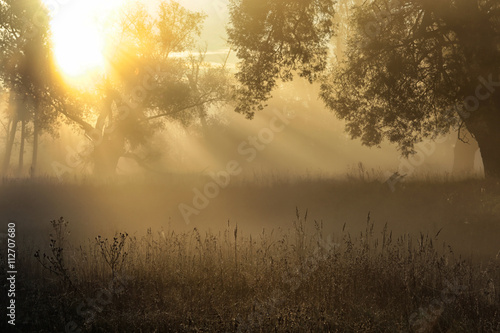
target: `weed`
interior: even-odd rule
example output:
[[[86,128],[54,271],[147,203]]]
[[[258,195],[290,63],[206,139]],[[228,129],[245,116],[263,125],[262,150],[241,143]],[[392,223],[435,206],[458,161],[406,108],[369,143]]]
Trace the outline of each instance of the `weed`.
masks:
[[[123,264],[128,254],[125,250],[126,241],[128,237],[128,233],[119,233],[114,236],[111,242],[108,238],[102,238],[100,235],[95,238],[96,243],[100,250],[100,253],[108,266],[111,270],[111,274],[114,281],[117,271]]]
[[[112,239],[96,237],[93,247],[76,247],[77,286],[83,293],[87,311],[98,312],[90,326],[80,323],[80,327],[86,331],[129,332],[141,331],[216,332],[292,331],[345,332],[425,331],[442,332],[498,331],[500,319],[500,263],[494,259],[485,267],[457,256],[447,245],[439,246],[439,232],[433,235],[423,234],[414,237],[408,233],[395,237],[386,224],[379,231],[371,214],[367,217],[365,231],[356,235],[349,233],[344,226],[337,234],[324,235],[321,222],[315,221],[312,232],[307,229],[307,214],[301,214],[297,207],[292,231],[263,230],[257,242],[254,235],[244,236],[239,227],[228,225],[225,232],[203,234],[196,228],[182,234],[171,230],[154,233],[149,229],[144,238],[129,237],[127,233],[119,233]],[[49,315],[55,309],[44,303],[51,292],[52,299],[62,305],[72,301],[53,289],[49,280],[46,286],[31,293],[38,296],[32,305],[41,318],[32,325],[26,324],[26,332],[48,327],[62,328],[61,320]],[[51,242],[54,253],[44,266],[52,272],[67,272],[60,248],[67,224],[60,220],[52,224],[56,231]],[[121,289],[119,302],[113,302],[114,277],[127,276],[127,287]],[[65,311],[58,309],[65,322],[78,321],[78,309],[67,305]],[[91,308],[92,300],[106,302],[106,307]],[[112,298],[103,297],[95,290],[109,290]],[[40,277],[33,273],[26,278],[34,281]],[[101,278],[111,271],[113,279]],[[103,266],[87,265],[100,260]],[[31,304],[29,299],[22,299],[23,304]]]
[[[65,285],[74,288],[73,283],[67,266],[65,260],[65,255],[64,248],[66,237],[70,233],[67,229],[68,223],[62,216],[57,220],[50,221],[53,231],[50,235],[50,242],[49,246],[50,250],[50,254],[44,253],[40,256],[40,250],[36,251],[34,256],[41,265],[45,269],[61,278]]]

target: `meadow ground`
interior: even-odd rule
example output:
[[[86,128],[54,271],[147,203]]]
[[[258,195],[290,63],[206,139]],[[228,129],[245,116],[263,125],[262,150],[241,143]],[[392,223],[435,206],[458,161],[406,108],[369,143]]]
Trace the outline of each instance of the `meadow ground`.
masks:
[[[17,267],[16,328],[18,332],[248,332],[262,331],[359,332],[500,332],[500,187],[497,181],[475,180],[449,181],[444,179],[410,180],[398,185],[394,192],[385,184],[364,176],[340,180],[312,178],[290,180],[270,177],[233,182],[186,223],[178,209],[179,203],[191,204],[196,188],[203,189],[207,178],[174,177],[155,181],[106,183],[87,181],[69,184],[40,179],[36,182],[5,180],[0,187],[0,214],[6,230],[9,219],[16,222]],[[6,262],[6,246],[2,245],[1,260]]]

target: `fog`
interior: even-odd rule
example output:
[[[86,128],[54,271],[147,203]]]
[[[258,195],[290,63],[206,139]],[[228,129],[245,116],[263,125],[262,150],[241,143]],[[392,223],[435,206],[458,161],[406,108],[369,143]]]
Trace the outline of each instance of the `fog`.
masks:
[[[237,100],[224,96],[215,96],[219,103],[203,103],[178,116],[166,117],[148,127],[142,127],[141,121],[133,122],[119,148],[114,147],[104,155],[98,155],[97,148],[105,145],[91,136],[103,128],[102,112],[109,106],[108,125],[100,135],[113,137],[113,126],[122,104],[151,103],[150,107],[142,106],[137,110],[153,117],[160,107],[147,99],[149,92],[142,86],[155,65],[141,62],[135,63],[130,55],[122,59],[113,54],[105,60],[108,72],[102,77],[67,78],[63,86],[72,94],[82,86],[70,86],[79,80],[92,86],[75,97],[77,114],[70,115],[62,108],[53,110],[61,113],[46,121],[54,123],[37,135],[38,143],[34,144],[34,126],[30,120],[23,121],[23,132],[14,127],[13,140],[9,146],[11,127],[19,121],[11,115],[17,111],[15,101],[30,111],[34,102],[3,89],[0,140],[7,163],[4,167],[1,217],[18,221],[29,228],[42,228],[51,219],[61,215],[71,221],[78,235],[89,237],[105,230],[110,234],[116,231],[143,232],[150,226],[158,229],[172,226],[178,229],[205,228],[218,230],[231,221],[249,232],[258,232],[263,228],[288,228],[297,208],[303,211],[309,210],[313,220],[324,221],[329,231],[333,232],[345,223],[359,231],[368,212],[381,223],[392,223],[392,227],[399,232],[429,230],[434,232],[448,223],[463,223],[472,217],[442,216],[441,207],[430,211],[403,194],[410,202],[393,201],[407,187],[410,194],[418,184],[457,182],[483,178],[484,174],[481,156],[474,139],[459,140],[456,130],[415,144],[415,154],[405,158],[395,144],[385,141],[369,147],[346,132],[346,125],[320,98],[320,82],[310,83],[297,75],[293,80],[277,84],[264,108],[254,114],[253,119],[235,111]],[[230,18],[227,2],[182,1],[188,10],[203,10],[207,15],[197,41],[184,50],[174,49],[166,61],[169,79],[187,85],[197,94],[211,84],[219,84],[215,76],[210,76],[193,88],[193,75],[214,75],[210,70],[222,70],[226,81],[220,84],[234,88],[234,76],[242,66],[236,53],[227,42],[226,27]],[[100,92],[92,80],[109,80],[108,86],[126,79],[130,81],[119,87],[121,97],[104,107],[108,92]],[[159,95],[170,101],[165,108],[181,106],[186,87],[172,89],[168,85]],[[67,22],[64,15],[74,15],[78,8],[76,2],[53,12],[53,22]],[[115,154],[117,161],[105,175],[97,172],[97,164],[107,164],[103,159]],[[144,2],[145,7],[155,21],[161,19],[153,2]],[[436,201],[431,188],[419,194],[427,202]],[[455,193],[451,190],[438,198],[448,205]],[[182,71],[179,77],[170,65],[170,58]],[[67,56],[66,66],[77,66]],[[139,87],[146,95],[134,95]],[[197,49],[203,56],[197,64]],[[106,31],[108,22],[98,28]],[[110,12],[111,4],[101,9]],[[30,162],[36,154],[36,165]]]
[[[178,0],[1,0],[0,11],[0,259],[7,303],[0,330],[6,332],[500,332],[500,251],[498,239],[500,232],[500,90],[500,5],[498,0],[399,1],[393,0]]]
[[[480,156],[476,156],[475,171],[459,174],[453,172],[455,138],[451,136],[422,145],[418,153],[408,159],[403,158],[393,145],[385,143],[378,147],[367,147],[346,135],[343,123],[332,114],[317,97],[318,87],[299,80],[282,86],[264,109],[251,120],[235,112],[231,107],[211,108],[205,123],[196,122],[188,126],[172,121],[156,134],[144,154],[148,154],[147,163],[138,163],[135,158],[121,157],[114,177],[102,179],[92,175],[92,147],[80,129],[63,124],[55,138],[44,134],[40,143],[39,178],[29,180],[27,167],[17,178],[4,178],[0,211],[4,220],[16,220],[28,235],[35,230],[46,231],[49,220],[62,216],[69,220],[75,239],[93,238],[96,234],[111,235],[121,230],[141,236],[149,228],[156,230],[223,230],[229,224],[241,228],[242,232],[258,234],[263,230],[290,229],[297,208],[303,213],[308,211],[310,221],[323,221],[326,232],[336,235],[345,223],[347,230],[356,233],[364,229],[369,211],[380,229],[386,222],[395,233],[437,232],[443,227],[442,240],[457,245],[465,254],[484,255],[495,252],[494,240],[482,242],[480,247],[474,238],[496,237],[489,222],[475,222],[473,230],[469,221],[477,216],[472,202],[462,206],[464,197],[454,203],[456,193],[464,188],[475,192],[486,186],[481,183],[475,186],[467,182],[454,184],[464,178],[481,176]],[[238,173],[229,177],[224,185],[207,191],[217,191],[195,214],[190,211],[199,193],[206,196],[205,187],[214,183],[214,179],[225,173],[229,162],[238,162]],[[394,185],[390,178],[396,171],[406,176]],[[442,184],[438,192],[432,190],[433,184]],[[187,211],[180,208],[182,204],[190,207]]]
[[[187,126],[175,121],[168,122],[163,130],[155,134],[150,147],[155,156],[147,167],[141,166],[132,158],[122,157],[116,170],[118,175],[128,179],[143,179],[151,176],[177,174],[201,175],[207,172],[221,170],[229,160],[252,158],[252,162],[245,162],[242,174],[237,178],[251,181],[254,176],[276,176],[284,180],[298,178],[343,178],[348,175],[358,177],[361,165],[373,180],[385,181],[391,174],[399,170],[414,177],[443,176],[453,174],[454,147],[457,141],[456,134],[443,137],[438,140],[425,142],[417,150],[417,154],[409,159],[402,158],[394,145],[385,142],[379,147],[365,147],[356,139],[351,139],[344,129],[345,124],[326,108],[318,97],[318,87],[301,80],[283,85],[268,103],[267,107],[250,120],[235,112],[232,107],[210,108],[205,126],[198,122]],[[44,135],[40,143],[39,171],[43,176],[67,180],[78,179],[92,174],[89,158],[91,153],[90,141],[78,127],[62,124],[56,136]],[[277,114],[289,117],[287,124],[280,122],[278,131],[269,134],[270,124]],[[249,142],[249,138],[258,137],[264,129],[263,140],[254,154],[247,151],[254,146]],[[480,154],[476,153],[473,170],[467,171],[481,175]],[[24,169],[22,175],[27,176],[28,170]],[[29,151],[25,151],[26,160],[29,156]],[[19,139],[14,144],[18,150]],[[242,154],[246,147],[247,155]]]

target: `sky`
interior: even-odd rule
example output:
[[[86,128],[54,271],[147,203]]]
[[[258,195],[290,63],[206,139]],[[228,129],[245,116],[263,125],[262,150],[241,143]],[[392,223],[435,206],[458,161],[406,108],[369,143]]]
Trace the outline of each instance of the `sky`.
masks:
[[[229,46],[226,41],[227,40],[226,27],[229,21],[228,0],[183,0],[178,2],[185,7],[194,11],[203,11],[207,16],[202,34],[200,39],[207,44],[207,61],[215,63],[222,63],[226,58],[229,50]],[[233,52],[228,60],[229,63],[233,64],[238,61]]]
[[[54,43],[56,61],[67,75],[75,77],[95,68],[104,68],[104,62],[101,51],[105,48],[105,38],[101,32],[104,28],[106,22],[120,7],[129,4],[132,0],[43,0],[47,5],[52,16],[51,24]],[[202,49],[207,47],[207,54],[206,61],[216,63],[222,63],[226,58],[229,48],[226,42],[226,34],[225,30],[228,18],[227,0],[180,0],[180,4],[189,10],[202,12],[207,15],[199,42],[198,47]],[[141,2],[153,11],[160,1],[154,0],[142,0]],[[229,62],[233,63],[237,60],[232,56]]]

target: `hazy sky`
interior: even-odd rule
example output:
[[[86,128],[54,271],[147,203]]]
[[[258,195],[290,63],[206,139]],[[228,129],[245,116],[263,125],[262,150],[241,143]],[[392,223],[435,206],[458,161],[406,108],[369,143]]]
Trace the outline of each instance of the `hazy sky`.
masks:
[[[229,0],[180,0],[179,3],[190,10],[197,11],[203,11],[207,16],[202,34],[200,39],[202,44],[206,42],[208,48],[207,57],[207,61],[218,63],[223,62],[226,58],[229,47],[226,41],[227,37],[226,28],[229,18],[228,6]],[[235,63],[237,60],[233,52],[228,62]],[[156,1],[150,0],[148,0],[154,2]]]
[[[43,0],[47,5],[53,16],[52,27],[55,44],[55,51],[57,60],[71,68],[69,71],[76,75],[88,68],[73,68],[68,63],[79,57],[85,57],[89,63],[88,67],[99,65],[99,50],[103,49],[104,39],[101,32],[103,26],[113,12],[122,5],[136,1],[126,0]],[[207,16],[199,43],[200,48],[208,47],[207,61],[222,63],[227,55],[228,46],[226,42],[226,33],[225,29],[228,21],[228,0],[179,0],[180,4],[189,10],[204,12]],[[156,0],[141,0],[147,7],[153,10],[157,7],[160,1]],[[231,62],[236,61],[233,56]],[[88,51],[95,48],[94,52]]]

